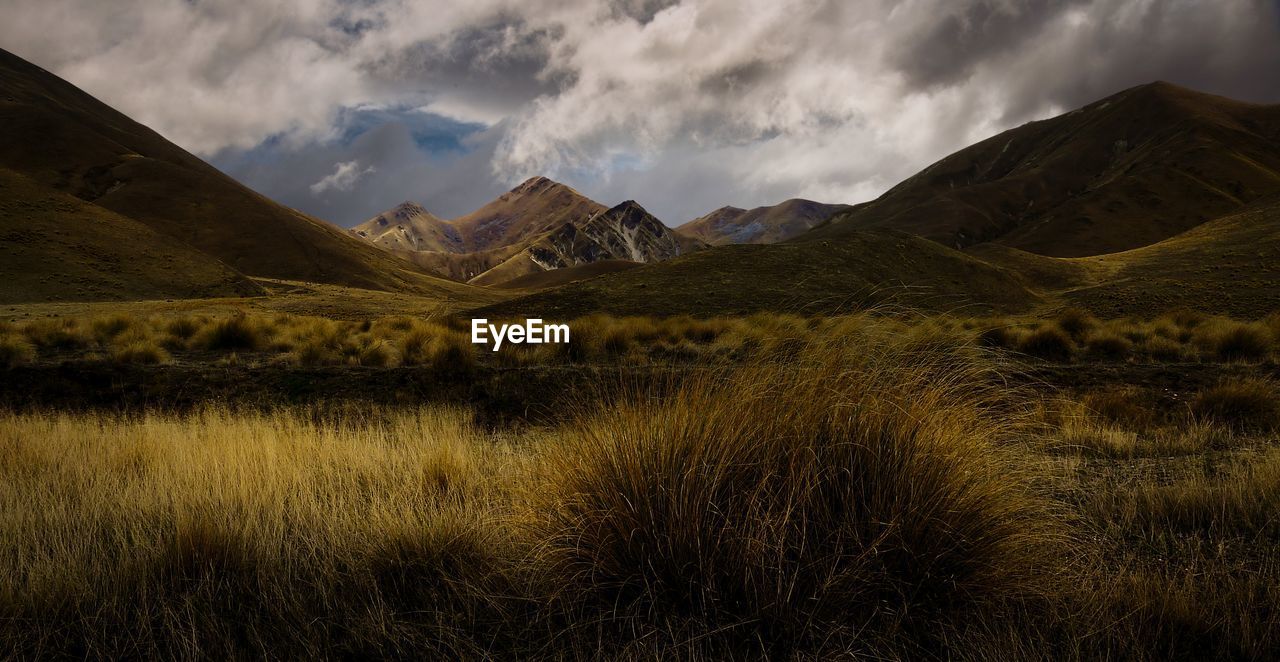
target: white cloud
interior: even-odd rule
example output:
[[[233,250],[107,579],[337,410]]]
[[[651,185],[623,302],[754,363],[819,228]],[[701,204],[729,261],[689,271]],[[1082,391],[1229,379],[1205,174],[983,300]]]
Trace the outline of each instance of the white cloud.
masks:
[[[373,173],[377,171],[372,165],[361,170],[359,161],[348,161],[335,164],[335,171],[309,186],[310,191],[316,195],[332,190],[346,192],[352,190],[357,182],[366,175]]]
[[[205,156],[253,147],[272,137],[283,151],[333,139],[341,109],[362,106],[422,107],[433,113],[502,129],[483,190],[536,173],[563,178],[590,193],[595,189],[637,199],[674,223],[706,211],[704,200],[744,205],[776,202],[776,196],[803,195],[844,202],[860,202],[953,150],[1008,127],[1158,78],[1257,101],[1280,99],[1280,22],[1272,0],[808,0],[473,0],[466,2],[382,0],[165,1],[8,0],[0,43],[84,88],[190,150]],[[672,194],[667,173],[678,172],[685,195]]]

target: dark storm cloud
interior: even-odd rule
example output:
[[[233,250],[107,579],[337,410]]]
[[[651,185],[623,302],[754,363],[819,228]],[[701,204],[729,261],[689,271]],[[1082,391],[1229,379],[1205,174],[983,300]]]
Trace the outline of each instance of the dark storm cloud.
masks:
[[[1184,0],[1130,4],[1097,2],[1063,40],[1057,60],[1044,56],[1034,59],[1036,76],[1011,77],[1009,114],[1034,107],[1042,99],[1065,109],[1078,107],[1120,90],[1155,80],[1164,80],[1195,89],[1248,101],[1273,103],[1280,100],[1280,3],[1264,0],[1207,3]],[[1044,79],[1056,82],[1046,86]]]
[[[52,70],[273,197],[341,224],[357,221],[410,198],[445,216],[456,216],[535,173],[559,178],[606,204],[633,197],[673,225],[725,204],[752,206],[797,196],[828,202],[864,201],[951,151],[1023,122],[1066,111],[1129,87],[1159,79],[1254,102],[1280,102],[1280,4],[1272,0],[608,0],[485,0],[421,2],[402,0],[269,0],[265,2],[140,0],[88,4],[79,0],[9,0],[0,30],[0,45]]]
[[[1034,42],[1052,21],[1068,8],[1086,5],[1089,0],[954,0],[941,6],[935,20],[920,26],[914,34],[909,34],[896,45],[893,64],[908,77],[911,84],[922,87],[953,84],[969,76],[976,67],[995,56],[1017,51],[1030,42]]]
[[[679,4],[679,0],[611,0],[608,4],[613,13],[619,16],[624,16],[643,24],[650,22],[662,10]]]
[[[343,139],[288,148],[271,141],[250,151],[228,150],[212,158],[213,164],[276,201],[343,225],[353,225],[404,201],[416,201],[444,219],[464,214],[502,192],[503,187],[491,178],[489,163],[501,129],[489,129],[410,109],[367,109],[346,111]],[[342,170],[355,175],[349,187],[317,186]]]
[[[556,75],[543,75],[554,43],[562,37],[563,30],[555,26],[532,27],[517,16],[499,15],[482,24],[466,26],[439,37],[410,44],[399,50],[389,53],[366,65],[366,71],[384,85],[392,89],[420,91],[424,96],[459,114],[481,115],[496,119],[512,113],[536,97],[554,92],[570,78],[566,71]]]

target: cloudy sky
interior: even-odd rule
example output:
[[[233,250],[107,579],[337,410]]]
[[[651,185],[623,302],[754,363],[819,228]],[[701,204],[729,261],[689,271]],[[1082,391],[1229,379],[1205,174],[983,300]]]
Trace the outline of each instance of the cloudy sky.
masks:
[[[795,197],[853,203],[871,198],[945,154],[1006,128],[1066,110],[1155,78],[1252,101],[1280,102],[1280,0],[291,0],[5,0],[0,46],[51,70],[278,201],[348,226],[407,199],[418,201],[442,217],[460,216],[535,173],[558,179],[607,205],[634,198],[672,226],[722,205],[753,206]]]

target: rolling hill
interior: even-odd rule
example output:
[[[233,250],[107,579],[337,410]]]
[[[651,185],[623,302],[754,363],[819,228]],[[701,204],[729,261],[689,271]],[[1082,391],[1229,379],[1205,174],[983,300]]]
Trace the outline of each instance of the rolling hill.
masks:
[[[872,228],[892,228],[924,236],[956,248],[989,241],[1043,255],[1073,257],[1113,253],[1159,242],[1207,221],[1243,209],[1253,201],[1280,191],[1280,106],[1253,105],[1157,82],[1125,91],[1066,114],[1012,129],[948,156],[891,189],[876,200],[840,214],[796,240],[821,241]]]
[[[466,288],[435,277],[324,222],[282,206],[250,190],[160,136],[70,84],[6,51],[0,53],[0,167],[31,181],[15,189],[15,194],[35,196],[15,203],[42,204],[56,192],[71,196],[106,213],[77,213],[81,222],[119,223],[121,218],[131,219],[152,231],[132,233],[133,248],[96,244],[101,260],[120,261],[158,237],[168,237],[164,250],[172,250],[176,242],[248,276],[318,282],[366,288],[454,296],[465,295]],[[52,241],[41,250],[56,264],[82,259],[60,253],[61,242]],[[215,276],[213,281],[185,291],[194,296],[225,281],[221,272],[209,266],[199,271]],[[122,297],[151,288],[143,281],[134,286],[122,283],[116,294]],[[129,234],[119,227],[98,233],[115,236]]]
[[[264,293],[261,287],[221,262],[143,224],[38,183],[29,178],[0,167],[0,303],[253,296]]]
[[[849,205],[819,203],[802,199],[789,199],[779,204],[746,210],[730,206],[723,207],[678,227],[677,232],[700,240],[712,245],[751,243],[758,244],[780,242],[800,235],[838,213],[850,209]]]
[[[1047,257],[992,242],[957,251],[920,237],[896,231],[874,230],[848,233],[837,239],[762,245],[734,245],[715,247],[670,260],[573,282],[486,307],[479,311],[494,317],[533,314],[550,318],[567,318],[591,313],[711,316],[774,310],[821,314],[889,304],[926,312],[1021,314],[1077,304],[1105,317],[1151,317],[1180,308],[1253,319],[1280,311],[1280,194],[1151,245],[1107,255],[1073,258]]]
[[[1280,196],[1273,196],[1238,212],[1213,220],[1167,240],[1130,251],[1070,261],[1090,274],[1090,280],[1061,293],[1064,298],[1104,314],[1151,314],[1181,308],[1253,318],[1280,311]]]
[[[728,315],[767,311],[787,311],[801,313],[831,313],[884,305],[900,305],[932,311],[964,310],[972,313],[1025,311],[1042,304],[1044,300],[1020,274],[925,239],[900,232],[884,230],[852,233],[838,241],[758,245],[748,244],[714,247],[671,259],[546,290],[474,311],[492,317],[534,315],[550,319],[563,319],[596,312],[624,315]]]
[[[534,273],[500,283],[495,287],[512,290],[539,290],[548,289],[574,282],[590,279],[606,274],[629,270],[640,267],[641,263],[624,260],[600,260],[600,261],[553,270]]]

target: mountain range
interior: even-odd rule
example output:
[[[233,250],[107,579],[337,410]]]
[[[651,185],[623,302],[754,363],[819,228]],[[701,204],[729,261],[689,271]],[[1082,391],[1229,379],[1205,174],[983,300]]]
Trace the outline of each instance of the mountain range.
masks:
[[[659,261],[706,246],[704,242],[676,233],[631,200],[609,209],[565,185],[540,176],[531,178],[475,211],[451,221],[440,220],[417,203],[406,202],[350,229],[354,235],[449,278],[481,285],[493,285],[538,272],[609,260],[623,260],[639,263]]]
[[[672,229],[631,200],[609,207],[546,177],[533,177],[469,214],[446,221],[418,203],[405,202],[347,231],[269,200],[63,80],[9,53],[0,55],[0,302],[262,296],[280,281],[317,283],[484,305],[487,314],[567,315],[590,312],[723,314],[765,310],[832,311],[890,302],[921,308],[1019,311],[1076,303],[1115,313],[1185,306],[1250,315],[1280,309],[1280,305],[1280,106],[1248,104],[1159,82],[1133,88],[1058,116],[1011,129],[943,158],[869,202],[846,206],[795,199],[752,209],[727,206]]]

